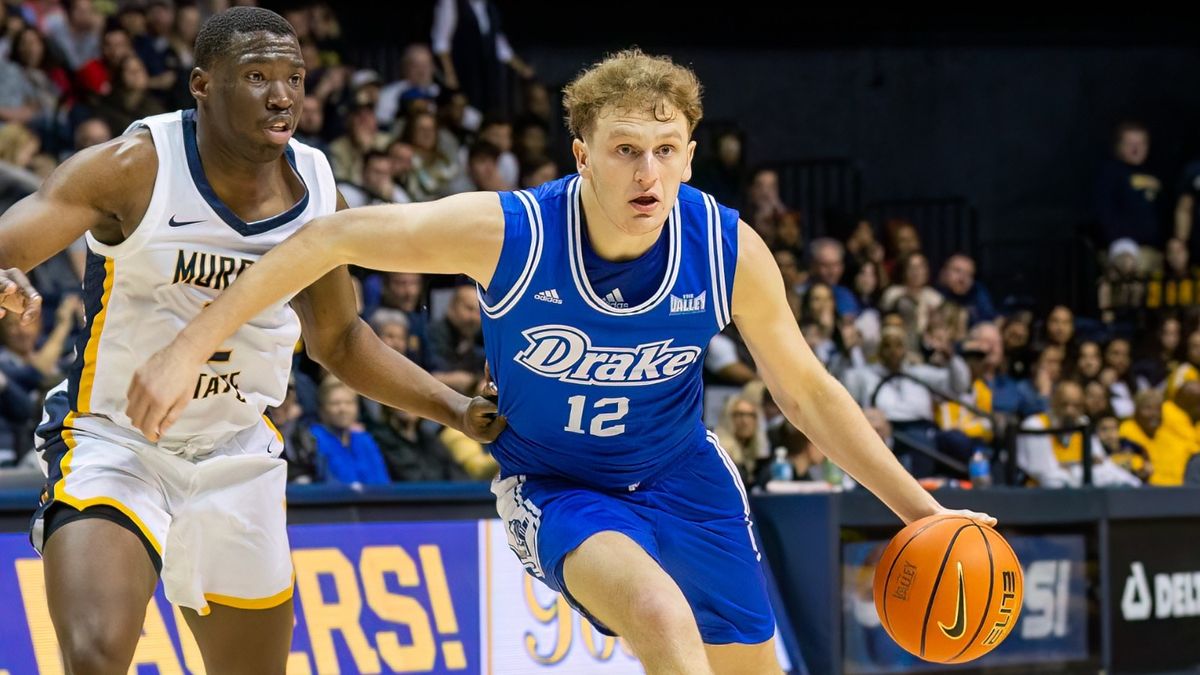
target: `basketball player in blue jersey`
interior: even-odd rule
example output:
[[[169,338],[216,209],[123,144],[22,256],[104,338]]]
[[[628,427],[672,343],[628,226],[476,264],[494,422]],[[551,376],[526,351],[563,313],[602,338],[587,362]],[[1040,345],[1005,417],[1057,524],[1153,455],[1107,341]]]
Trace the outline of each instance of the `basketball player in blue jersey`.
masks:
[[[168,346],[140,368],[131,387],[129,417],[149,435],[165,432],[186,409],[188,393],[181,387],[223,338],[274,300],[289,296],[339,265],[352,263],[375,269],[468,274],[479,283],[487,355],[509,425],[492,446],[502,472],[493,485],[512,548],[528,572],[563,594],[601,629],[624,636],[649,673],[777,673],[772,618],[744,489],[730,460],[701,422],[703,352],[712,336],[733,320],[751,348],[761,373],[787,418],[906,522],[946,511],[900,466],[850,397],[811,354],[788,307],[780,274],[766,245],[736,214],[687,184],[695,143],[689,139],[701,115],[699,84],[692,72],[667,60],[627,50],[591,67],[566,88],[565,102],[579,174],[525,192],[464,194],[430,203],[357,209],[317,219],[250,269]]]
[[[34,321],[40,300],[23,273],[86,234],[89,251],[85,291],[88,323],[69,382],[48,396],[38,447],[48,472],[47,488],[31,528],[33,544],[43,553],[49,608],[68,674],[127,674],[160,572],[169,601],[182,606],[210,674],[284,674],[293,630],[291,559],[285,524],[282,440],[261,414],[284,398],[295,343],[302,333],[309,352],[337,377],[376,400],[457,427],[479,440],[490,441],[502,425],[487,400],[462,398],[383,344],[357,315],[350,277],[344,268],[330,269],[287,304],[274,302],[205,357],[205,369],[182,384],[194,402],[170,434],[142,436],[125,415],[130,376],[145,355],[161,348],[198,312],[262,255],[312,218],[344,207],[323,154],[291,139],[304,98],[304,63],[293,28],[277,14],[256,8],[235,8],[210,18],[197,37],[190,85],[198,109],[146,118],[114,141],[81,152],[63,164],[38,191],[0,217],[0,307]]]

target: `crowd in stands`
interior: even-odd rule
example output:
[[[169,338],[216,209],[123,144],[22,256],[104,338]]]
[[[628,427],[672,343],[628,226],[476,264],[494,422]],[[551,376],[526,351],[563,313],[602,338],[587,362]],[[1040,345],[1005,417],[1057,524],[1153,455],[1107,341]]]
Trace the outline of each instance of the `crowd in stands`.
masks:
[[[742,133],[726,129],[697,155],[693,184],[738,210],[774,251],[792,311],[809,347],[866,411],[868,420],[911,472],[920,478],[966,479],[968,463],[982,454],[1000,482],[1056,487],[1081,485],[1084,452],[1093,458],[1092,481],[1104,485],[1173,485],[1200,481],[1200,279],[1193,261],[1200,238],[1192,233],[1200,190],[1200,164],[1189,166],[1178,196],[1170,238],[1165,237],[1162,182],[1142,169],[1150,143],[1143,126],[1125,123],[1117,131],[1114,156],[1100,171],[1096,192],[1097,241],[1103,271],[1097,289],[1100,316],[1080,317],[1063,305],[1039,317],[1029,308],[998,303],[980,280],[971,250],[930,261],[915,223],[850,217],[832,236],[810,237],[797,205],[784,203],[776,171],[746,167]],[[346,41],[335,13],[327,3],[302,4],[282,13],[296,29],[307,68],[306,94],[296,138],[325,152],[349,206],[426,201],[469,190],[510,190],[536,187],[570,170],[551,159],[567,140],[549,89],[507,41],[495,3],[436,0],[430,43],[405,46],[398,73],[379,73],[346,62]],[[113,138],[141,117],[194,106],[187,88],[194,38],[204,18],[219,7],[161,0],[5,0],[0,3],[0,211],[30,192],[71,154]],[[368,485],[412,481],[489,480],[499,469],[486,448],[458,432],[358,397],[298,350],[287,399],[267,414],[285,438],[290,480]],[[384,341],[462,393],[495,395],[486,373],[478,298],[469,280],[353,269],[362,317]],[[30,274],[46,301],[41,323],[24,327],[11,315],[0,320],[0,467],[32,467],[31,439],[44,393],[62,380],[74,358],[71,338],[84,327],[79,291],[87,249],[82,240]],[[708,401],[706,418],[750,485],[766,485],[776,456],[786,459],[796,480],[831,480],[823,455],[781,415],[759,378],[749,351],[732,324],[710,344],[704,365]]]

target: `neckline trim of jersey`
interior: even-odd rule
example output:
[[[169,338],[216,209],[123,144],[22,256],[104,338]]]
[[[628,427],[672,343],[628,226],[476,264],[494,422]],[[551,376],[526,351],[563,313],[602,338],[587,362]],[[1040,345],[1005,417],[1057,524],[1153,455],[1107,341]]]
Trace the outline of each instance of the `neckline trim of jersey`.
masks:
[[[245,222],[222,201],[210,184],[204,171],[199,153],[196,135],[196,119],[194,110],[187,110],[182,113],[182,125],[187,163],[194,185],[210,207],[228,226],[243,236],[251,236],[263,234],[294,220],[307,209],[310,198],[310,189],[296,165],[295,154],[290,144],[285,148],[285,155],[290,166],[304,188],[304,193],[296,203],[285,211],[275,216],[254,222]]]
[[[568,187],[567,217],[568,221],[567,233],[570,265],[576,287],[584,301],[594,309],[604,314],[623,316],[642,314],[657,307],[673,288],[678,277],[682,253],[682,240],[680,208],[678,198],[670,211],[666,225],[669,229],[670,242],[667,269],[659,288],[649,299],[638,305],[626,308],[617,308],[608,304],[595,292],[587,278],[583,252],[580,186],[581,178],[575,177]]]

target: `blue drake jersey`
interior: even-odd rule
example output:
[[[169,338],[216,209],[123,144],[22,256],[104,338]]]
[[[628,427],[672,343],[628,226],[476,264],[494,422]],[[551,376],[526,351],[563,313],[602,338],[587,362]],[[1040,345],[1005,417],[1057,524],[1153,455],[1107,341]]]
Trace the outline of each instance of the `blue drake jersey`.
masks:
[[[491,289],[480,292],[487,357],[499,391],[499,409],[510,425],[491,447],[504,476],[519,474],[558,476],[603,489],[630,489],[660,472],[705,438],[702,416],[702,364],[709,340],[731,320],[730,306],[737,255],[737,214],[696,189],[683,184],[666,224],[669,245],[665,269],[644,270],[661,280],[648,300],[634,304],[607,302],[592,288],[586,274],[579,176],[569,176],[531,191],[500,193],[507,233]]]

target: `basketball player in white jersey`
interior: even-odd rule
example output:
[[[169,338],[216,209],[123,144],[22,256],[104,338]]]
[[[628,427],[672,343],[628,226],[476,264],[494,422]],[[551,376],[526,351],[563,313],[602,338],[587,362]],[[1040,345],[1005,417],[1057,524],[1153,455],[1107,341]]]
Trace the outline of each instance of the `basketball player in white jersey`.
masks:
[[[240,6],[212,17],[198,34],[190,86],[199,109],[143,119],[119,139],[81,152],[61,166],[38,191],[0,217],[0,305],[33,321],[41,301],[22,273],[86,235],[89,252],[84,285],[87,324],[69,380],[49,395],[37,443],[49,480],[30,537],[43,556],[49,606],[68,674],[128,673],[150,599],[161,575],[168,599],[183,608],[209,673],[284,674],[293,627],[292,566],[285,525],[286,464],[279,457],[283,440],[261,413],[284,398],[294,347],[302,334],[310,354],[339,378],[371,398],[457,428],[480,440],[492,440],[503,425],[490,402],[460,396],[380,342],[359,316],[346,268],[334,270],[288,302],[275,302],[214,351],[197,380],[188,383],[193,405],[168,434],[143,436],[125,414],[130,375],[143,358],[168,344],[183,326],[257,259],[315,216],[332,213],[343,204],[324,155],[291,139],[303,101],[304,65],[291,25],[270,11]]]

